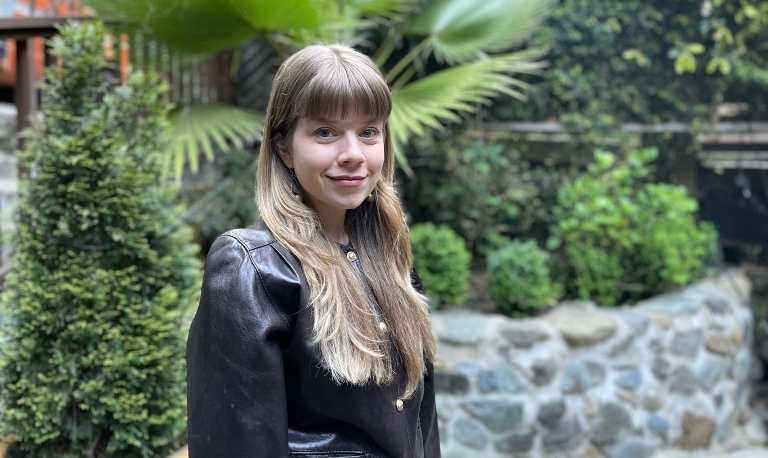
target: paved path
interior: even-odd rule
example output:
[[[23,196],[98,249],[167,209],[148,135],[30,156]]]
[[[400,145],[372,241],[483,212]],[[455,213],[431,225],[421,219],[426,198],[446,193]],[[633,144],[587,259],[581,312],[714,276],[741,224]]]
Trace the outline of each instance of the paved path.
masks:
[[[167,458],[188,458],[188,455],[187,448],[185,445],[185,447],[175,453],[169,457]]]
[[[670,450],[661,451],[655,454],[652,458],[768,458],[768,448],[749,448],[735,451],[719,453],[715,452]]]
[[[655,454],[652,458],[768,458],[768,448],[750,448],[736,451],[719,454],[714,452],[667,450],[661,451]],[[186,447],[168,458],[187,458],[188,456]]]

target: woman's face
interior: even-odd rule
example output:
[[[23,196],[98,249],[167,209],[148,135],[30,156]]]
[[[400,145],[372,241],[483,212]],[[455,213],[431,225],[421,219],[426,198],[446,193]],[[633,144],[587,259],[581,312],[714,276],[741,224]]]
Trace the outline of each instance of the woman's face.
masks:
[[[279,154],[287,167],[293,168],[303,191],[304,202],[317,212],[322,222],[336,224],[343,221],[346,210],[357,208],[373,190],[380,177],[384,159],[384,124],[382,120],[372,120],[357,116],[343,119],[329,119],[299,118],[289,144],[279,148]]]

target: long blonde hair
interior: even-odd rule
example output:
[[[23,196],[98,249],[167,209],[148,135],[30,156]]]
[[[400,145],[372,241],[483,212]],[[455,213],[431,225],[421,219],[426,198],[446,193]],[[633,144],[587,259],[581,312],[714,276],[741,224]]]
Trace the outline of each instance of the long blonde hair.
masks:
[[[278,155],[276,142],[281,138],[289,145],[297,122],[300,117],[334,119],[357,115],[387,121],[392,109],[391,94],[378,68],[368,57],[351,48],[339,45],[316,45],[305,48],[288,58],[278,70],[270,96],[257,174],[256,198],[261,218],[277,239],[301,261],[310,291],[314,336],[328,370],[336,381],[360,385],[370,382],[381,384],[393,382],[392,342],[405,368],[406,384],[403,396],[407,398],[414,393],[423,377],[426,358],[434,358],[435,345],[425,298],[411,284],[411,247],[405,218],[394,184],[395,162],[389,124],[384,123],[385,158],[380,179],[375,186],[374,200],[363,202],[358,208],[347,211],[345,222],[346,230],[358,254],[362,268],[362,276],[344,256],[337,243],[325,233],[316,212],[295,198],[295,189],[287,168]],[[379,329],[378,319],[379,313],[387,323],[389,337]]]

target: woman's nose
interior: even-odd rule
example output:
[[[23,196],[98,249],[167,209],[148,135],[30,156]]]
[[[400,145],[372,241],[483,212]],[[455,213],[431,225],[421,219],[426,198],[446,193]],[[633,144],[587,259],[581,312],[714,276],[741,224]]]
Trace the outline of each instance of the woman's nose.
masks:
[[[344,140],[341,144],[341,150],[338,157],[339,163],[356,162],[363,162],[365,159],[360,141],[355,132],[350,134],[346,134]]]

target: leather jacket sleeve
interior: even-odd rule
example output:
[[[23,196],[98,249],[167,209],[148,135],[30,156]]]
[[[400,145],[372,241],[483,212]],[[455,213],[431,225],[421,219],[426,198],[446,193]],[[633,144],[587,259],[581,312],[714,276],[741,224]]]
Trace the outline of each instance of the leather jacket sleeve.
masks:
[[[271,253],[260,260],[258,250],[275,250],[271,245],[255,248],[244,244],[235,236],[225,234],[217,239],[207,257],[199,307],[190,329],[187,350],[189,458],[211,458],[288,457],[286,398],[282,355],[291,335],[290,312],[280,309],[276,304],[297,304],[300,287],[291,268],[279,254]],[[260,270],[262,261],[274,264]]]
[[[424,454],[425,458],[440,458],[441,454],[439,438],[438,421],[436,410],[436,404],[434,386],[434,368],[431,360],[426,360],[426,370],[424,382],[424,392],[420,408],[419,415],[424,446]],[[421,279],[414,266],[411,270],[411,281],[415,289],[421,294],[425,293]]]
[[[419,414],[423,440],[424,444],[424,454],[425,458],[440,458],[441,454],[438,425],[438,419],[436,411],[436,407],[434,387],[434,370],[432,361],[427,361],[427,370],[424,381],[424,393]]]

